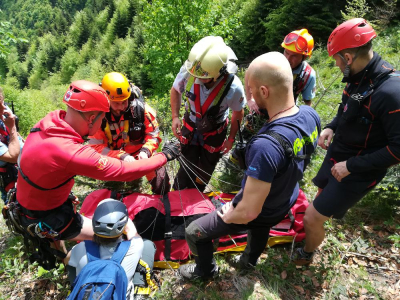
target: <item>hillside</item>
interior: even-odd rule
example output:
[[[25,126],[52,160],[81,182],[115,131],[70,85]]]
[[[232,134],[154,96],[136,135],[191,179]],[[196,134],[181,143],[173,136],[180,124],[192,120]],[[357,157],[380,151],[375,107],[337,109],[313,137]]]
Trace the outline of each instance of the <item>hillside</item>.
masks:
[[[281,51],[280,44],[285,34],[295,28],[308,27],[317,42],[313,55],[309,61],[317,73],[317,91],[314,106],[325,126],[336,112],[344,86],[340,71],[326,52],[326,40],[333,28],[342,21],[341,11],[351,12],[348,1],[294,0],[199,1],[155,0],[151,1],[133,0],[3,0],[0,5],[0,86],[4,89],[6,102],[13,103],[20,120],[20,132],[25,137],[33,125],[51,110],[65,108],[61,101],[69,83],[74,80],[83,79],[99,82],[104,74],[111,71],[122,72],[143,89],[148,101],[157,111],[164,138],[171,137],[170,110],[168,93],[175,76],[193,44],[204,35],[221,35],[237,53],[240,65],[245,66],[258,54],[274,50]],[[309,267],[296,267],[288,261],[294,244],[267,249],[255,270],[247,274],[237,272],[227,264],[224,255],[216,256],[222,275],[213,282],[191,284],[182,281],[173,270],[157,270],[156,275],[162,283],[162,289],[154,296],[158,299],[400,299],[400,166],[390,168],[384,181],[341,220],[333,220],[326,223],[327,236],[317,255],[316,263]],[[12,236],[0,217],[0,299],[65,299],[69,288],[63,264],[50,272],[28,262],[21,238]],[[374,50],[395,67],[400,69],[400,26],[398,22],[400,1],[363,1],[351,1],[361,6],[355,11],[373,20],[379,34],[374,43]],[[310,181],[318,170],[325,154],[324,150],[318,149],[300,185],[311,202],[317,190]],[[211,182],[215,189],[228,192],[236,189],[218,179],[237,183],[241,176],[236,171],[221,164]],[[78,176],[74,191],[82,202],[86,195],[98,187],[99,182]],[[241,68],[238,75],[243,79],[245,68]],[[169,172],[173,173],[173,165],[169,164]]]

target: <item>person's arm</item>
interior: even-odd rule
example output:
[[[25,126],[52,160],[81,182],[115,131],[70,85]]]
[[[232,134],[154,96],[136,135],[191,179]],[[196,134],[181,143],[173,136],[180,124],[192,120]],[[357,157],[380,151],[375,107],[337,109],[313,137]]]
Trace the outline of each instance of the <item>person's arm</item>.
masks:
[[[237,120],[239,120],[239,124],[240,124],[243,118],[244,114],[244,110],[242,109],[239,111],[233,111],[232,114],[230,128],[230,132],[229,136],[225,142],[223,149],[223,153],[225,153],[229,152],[232,148],[233,144],[235,140],[235,137],[239,129],[239,126]]]
[[[366,172],[381,169],[386,169],[396,164],[400,163],[400,97],[395,92],[391,95],[389,94],[385,94],[381,107],[378,111],[376,117],[382,125],[388,142],[386,146],[374,152],[349,158],[346,164],[347,170],[352,173],[355,172]]]
[[[100,128],[93,136],[89,136],[89,140],[88,143],[90,147],[91,147],[99,153],[106,156],[124,160],[129,154],[122,150],[111,150],[108,146],[108,139],[103,129]]]
[[[145,133],[144,140],[145,142],[140,151],[140,154],[148,156],[146,157],[138,157],[142,158],[146,158],[151,157],[153,153],[157,150],[161,141],[159,134],[159,130],[158,123],[156,117],[156,113],[151,107],[146,104],[145,107],[145,118],[144,122],[145,128]]]
[[[181,122],[179,114],[180,109],[181,105],[181,95],[173,86],[170,91],[170,102],[171,106],[172,126],[172,130],[175,137],[179,138],[181,134]]]
[[[16,163],[18,159],[18,157],[20,153],[20,147],[17,130],[15,124],[15,120],[16,116],[13,114],[11,110],[5,110],[4,112],[4,116],[1,116],[2,120],[7,127],[9,131],[9,142],[7,146],[9,150],[4,153],[4,154],[0,156],[0,160],[11,163]]]
[[[244,80],[245,86],[244,85],[245,91],[245,93],[247,101],[247,105],[248,105],[250,111],[253,112],[253,111],[257,113],[258,114],[260,114],[258,105],[256,103],[254,99],[250,89],[248,85],[248,75],[246,71]]]
[[[82,175],[101,180],[118,181],[129,181],[137,179],[158,168],[166,164],[167,160],[166,156],[162,153],[157,154],[145,160],[136,160],[132,162],[126,162],[114,158],[101,155],[89,146],[82,146],[74,155],[70,160],[66,167],[67,171],[73,174]]]
[[[243,118],[244,114],[244,108],[247,102],[244,89],[242,84],[239,78],[235,75],[234,81],[232,82],[231,89],[227,94],[228,104],[229,108],[232,109],[231,125],[229,136],[224,143],[222,153],[228,153],[232,148],[235,137],[237,133],[240,128],[240,124]],[[238,123],[238,119],[239,121],[239,126]]]
[[[218,212],[218,215],[222,218],[225,223],[245,224],[255,219],[260,213],[262,209],[264,203],[270,191],[271,183],[270,183],[253,178],[248,176],[246,182],[244,189],[243,196],[242,200],[241,200],[234,209],[232,204],[224,205],[221,212]]]

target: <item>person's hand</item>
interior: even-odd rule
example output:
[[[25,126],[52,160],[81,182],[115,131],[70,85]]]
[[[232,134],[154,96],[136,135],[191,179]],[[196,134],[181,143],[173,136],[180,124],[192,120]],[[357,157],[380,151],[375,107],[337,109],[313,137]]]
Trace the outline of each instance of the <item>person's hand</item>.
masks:
[[[332,129],[328,128],[327,128],[322,131],[318,140],[318,145],[322,148],[326,150],[327,150],[329,146],[331,143],[334,133]]]
[[[229,224],[232,222],[229,222],[229,213],[233,211],[234,208],[232,202],[227,202],[222,206],[221,211],[217,211],[218,216],[227,224]]]
[[[134,224],[130,218],[128,218],[128,221],[125,227],[124,232],[126,234],[127,238],[127,240],[131,240],[134,237],[139,235],[136,228]]]
[[[174,117],[172,121],[172,130],[175,137],[179,139],[181,135],[181,121],[179,117]]]
[[[162,153],[166,156],[167,160],[167,161],[171,161],[177,158],[181,155],[181,151],[180,144],[179,142],[172,142],[168,141],[170,142],[166,142],[162,150]]]
[[[247,101],[247,104],[251,112],[256,112],[254,113],[260,114],[259,108],[254,99],[252,97],[251,99]]]
[[[125,162],[131,162],[135,161],[135,158],[134,157],[130,155],[126,155],[123,160]]]
[[[14,127],[15,125],[16,116],[13,114],[11,110],[5,110],[2,115],[1,118],[5,125],[10,129]]]
[[[139,151],[138,160],[147,159],[148,159],[148,154],[146,152],[142,151],[140,153]]]
[[[331,168],[331,172],[334,178],[339,182],[341,182],[342,179],[350,174],[350,173],[348,170],[346,165],[347,161],[344,161],[342,162],[337,163]]]
[[[225,154],[229,152],[232,149],[234,141],[229,141],[227,138],[224,143],[222,148],[221,153]]]

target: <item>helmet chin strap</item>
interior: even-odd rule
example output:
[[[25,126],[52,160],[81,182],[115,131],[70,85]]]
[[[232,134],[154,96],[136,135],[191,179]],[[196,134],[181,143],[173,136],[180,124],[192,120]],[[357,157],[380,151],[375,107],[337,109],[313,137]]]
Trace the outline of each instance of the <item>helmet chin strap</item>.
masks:
[[[356,53],[352,60],[352,63],[350,64],[348,64],[345,58],[339,53],[337,53],[338,55],[342,60],[345,64],[346,66],[343,72],[343,81],[345,81],[349,78],[351,74],[350,73],[351,70],[350,69],[351,64],[357,59],[360,48],[358,48]]]
[[[92,122],[89,122],[88,120],[83,113],[84,112],[78,111],[80,115],[88,124],[89,129],[90,129],[94,126],[93,125],[102,114],[102,112],[98,112],[100,113],[94,118]],[[87,135],[86,134],[83,138],[84,138],[85,141],[87,139]]]

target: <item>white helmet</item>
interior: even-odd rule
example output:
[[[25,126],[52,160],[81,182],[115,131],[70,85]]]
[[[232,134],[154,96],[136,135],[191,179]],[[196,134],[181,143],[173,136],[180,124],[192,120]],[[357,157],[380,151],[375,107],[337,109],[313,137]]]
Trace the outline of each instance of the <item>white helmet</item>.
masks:
[[[190,74],[195,77],[204,79],[209,78],[214,78],[215,80],[221,75],[225,73],[236,73],[237,67],[235,63],[230,60],[237,60],[236,56],[230,47],[226,45],[221,37],[217,36],[208,36],[203,38],[193,46],[185,63],[185,67]]]

